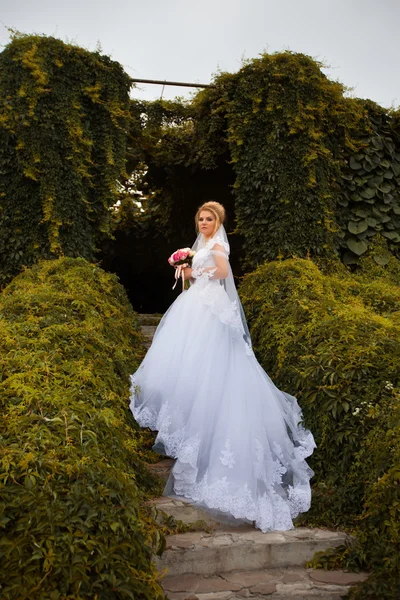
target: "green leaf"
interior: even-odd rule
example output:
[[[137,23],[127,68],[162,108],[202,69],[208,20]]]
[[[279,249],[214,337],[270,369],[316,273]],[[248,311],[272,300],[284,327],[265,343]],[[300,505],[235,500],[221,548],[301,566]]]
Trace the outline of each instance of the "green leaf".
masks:
[[[36,482],[36,478],[31,474],[27,474],[29,475],[26,475],[24,480],[24,484],[27,489],[31,489],[35,486]]]
[[[373,171],[375,167],[372,163],[372,161],[369,161],[365,160],[362,165],[362,166],[367,172],[371,172]]]
[[[371,154],[373,155],[366,155],[365,158],[365,162],[372,167],[377,167],[380,162],[380,157],[375,154]]]
[[[364,190],[362,190],[359,195],[366,199],[371,199],[375,196],[376,192],[376,189],[372,188],[368,188]]]
[[[355,234],[359,234],[367,230],[368,228],[368,222],[366,219],[356,222],[351,220],[348,224],[348,229],[351,233]]]
[[[387,179],[393,179],[394,176],[393,171],[387,170],[389,171],[386,171],[383,175],[384,178]]]
[[[360,186],[362,186],[369,181],[367,177],[354,176],[354,181]]]
[[[378,188],[381,192],[385,193],[385,194],[390,192],[392,189],[392,185],[391,185],[388,183],[384,183],[380,185],[379,184]]]
[[[362,168],[362,167],[361,163],[357,162],[353,156],[351,157],[350,158],[350,163],[349,161],[350,168],[354,170],[358,170]]]
[[[368,244],[366,242],[362,240],[358,240],[354,238],[349,238],[347,241],[348,248],[352,251],[355,255],[360,256],[364,253],[365,253],[368,248]]]
[[[383,147],[383,143],[382,139],[379,136],[375,135],[377,136],[372,137],[371,142],[372,146],[377,149],[381,150]]]
[[[382,184],[384,182],[384,178],[381,176],[375,176],[370,179],[368,183],[369,187],[375,187],[375,188]]]
[[[396,161],[392,163],[392,169],[395,176],[398,177],[400,174],[400,163]]]
[[[354,212],[358,217],[362,218],[366,218],[370,214],[369,211],[369,210],[362,208],[357,208]]]
[[[381,266],[383,266],[387,265],[390,259],[390,255],[373,255],[373,258],[376,263]]]
[[[385,237],[390,240],[394,242],[400,242],[400,236],[397,232],[393,231],[383,231],[382,234]]]

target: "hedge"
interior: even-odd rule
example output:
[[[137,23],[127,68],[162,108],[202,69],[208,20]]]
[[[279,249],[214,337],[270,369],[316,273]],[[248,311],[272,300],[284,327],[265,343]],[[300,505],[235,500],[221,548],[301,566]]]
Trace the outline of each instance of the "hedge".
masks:
[[[0,54],[0,254],[2,258],[0,266],[0,287],[9,282],[24,266],[33,264],[40,258],[55,258],[65,255],[93,260],[100,232],[107,234],[109,230],[109,207],[117,201],[117,182],[125,170],[127,131],[129,119],[129,92],[132,82],[120,64],[96,52],[91,52],[54,38],[34,35],[16,35]]]
[[[1,372],[0,383],[0,459],[1,463],[0,494],[0,596],[6,600],[109,599],[157,599],[163,596],[152,561],[153,553],[160,549],[162,537],[142,503],[152,494],[159,492],[156,482],[146,469],[142,460],[141,435],[129,411],[129,375],[138,365],[143,355],[141,334],[124,290],[115,277],[83,259],[62,258],[52,261],[44,261],[17,276],[0,295],[0,336]]]
[[[358,542],[352,549],[346,548],[339,562],[346,567],[372,569],[372,574],[367,583],[353,593],[352,598],[377,598],[394,599],[399,597],[400,523],[400,428],[399,420],[400,400],[400,287],[394,282],[398,276],[398,261],[392,256],[387,273],[372,263],[364,265],[365,275],[357,277],[349,275],[344,266],[322,271],[309,259],[293,259],[266,263],[244,278],[239,290],[250,325],[254,346],[261,363],[279,387],[297,396],[304,412],[306,424],[315,434],[317,450],[309,461],[316,474],[313,480],[313,503],[303,522],[315,526],[346,527],[355,532]]]

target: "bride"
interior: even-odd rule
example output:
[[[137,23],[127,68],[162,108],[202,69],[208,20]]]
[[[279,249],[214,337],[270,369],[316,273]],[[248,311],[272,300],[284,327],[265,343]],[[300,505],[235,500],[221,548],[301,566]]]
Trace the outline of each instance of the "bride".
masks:
[[[193,248],[195,252],[191,268],[185,268],[184,275],[190,282],[190,288],[180,294],[164,315],[156,331],[152,345],[136,373],[131,376],[132,384],[131,410],[137,422],[158,432],[155,444],[156,450],[176,459],[164,493],[181,497],[216,514],[241,522],[253,521],[263,532],[293,529],[293,519],[300,513],[308,510],[311,502],[310,478],[314,475],[305,460],[316,446],[311,432],[304,429],[301,423],[301,410],[295,398],[279,390],[261,367],[252,351],[250,336],[229,263],[229,244],[224,227],[225,209],[219,202],[209,201],[200,207],[195,218],[199,233]]]

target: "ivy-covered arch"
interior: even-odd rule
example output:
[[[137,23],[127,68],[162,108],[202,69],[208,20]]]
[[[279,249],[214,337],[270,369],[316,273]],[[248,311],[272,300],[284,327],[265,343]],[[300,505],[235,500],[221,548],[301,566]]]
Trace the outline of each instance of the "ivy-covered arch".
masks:
[[[65,254],[93,259],[100,243],[105,266],[125,273],[125,285],[140,273],[151,288],[155,264],[159,278],[171,277],[165,258],[176,245],[189,244],[194,235],[193,216],[200,203],[213,198],[226,204],[236,274],[251,269],[266,260],[296,256],[335,259],[355,265],[378,233],[386,239],[387,246],[376,259],[383,265],[400,248],[400,141],[399,112],[385,110],[370,101],[345,98],[343,85],[329,80],[321,71],[321,64],[302,54],[287,52],[263,55],[246,63],[236,74],[222,73],[215,78],[214,86],[198,93],[191,101],[143,102],[128,97],[131,81],[117,62],[54,39],[37,36],[17,36],[0,55],[0,224],[1,282],[6,282],[24,266],[32,264],[39,257],[54,257]],[[145,212],[128,209],[129,200],[139,197],[144,202]],[[106,240],[110,232],[110,217],[114,224],[115,243]],[[122,202],[120,211],[111,208],[118,198]],[[151,245],[153,253],[143,252],[142,247]],[[172,298],[164,298],[165,307]]]
[[[376,258],[382,265],[393,251],[396,255],[400,246],[399,196],[400,182],[400,142],[397,112],[384,109],[373,102],[345,97],[345,88],[339,83],[331,81],[321,72],[321,64],[302,54],[283,52],[248,61],[236,74],[222,73],[215,78],[214,87],[200,92],[189,102],[132,102],[136,150],[135,154],[145,166],[139,185],[153,211],[153,227],[159,225],[172,246],[192,238],[192,217],[198,204],[201,179],[210,183],[208,196],[226,202],[234,222],[232,239],[243,245],[246,271],[263,261],[294,256],[310,256],[316,259],[341,259],[347,264],[356,264],[377,233],[386,237],[389,248]]]

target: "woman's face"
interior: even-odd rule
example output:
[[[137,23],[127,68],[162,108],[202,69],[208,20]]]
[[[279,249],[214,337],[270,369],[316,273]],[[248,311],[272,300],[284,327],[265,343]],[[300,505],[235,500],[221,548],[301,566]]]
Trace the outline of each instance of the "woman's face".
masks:
[[[209,238],[213,235],[216,223],[216,218],[212,212],[206,210],[202,210],[199,216],[198,223],[199,231],[204,234],[205,238]]]

